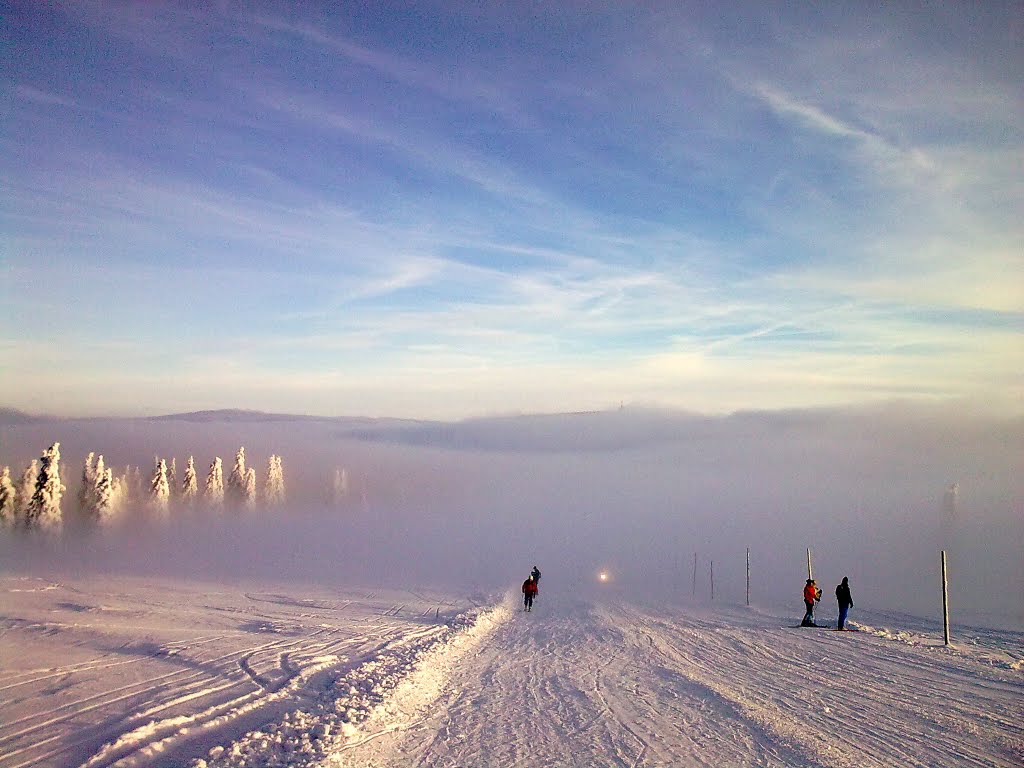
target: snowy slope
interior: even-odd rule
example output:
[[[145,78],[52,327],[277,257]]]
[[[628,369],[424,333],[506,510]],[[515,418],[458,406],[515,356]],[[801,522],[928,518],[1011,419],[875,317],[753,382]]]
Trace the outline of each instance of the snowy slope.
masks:
[[[0,768],[39,766],[381,766],[1017,766],[1024,762],[1024,635],[986,629],[949,648],[919,627],[892,625],[891,617],[867,616],[856,633],[791,628],[794,619],[741,608],[643,605],[611,591],[570,599],[548,584],[533,614],[522,613],[513,595],[484,603],[425,591],[339,590],[104,579],[52,582],[1,577],[0,587]]]
[[[811,766],[1019,765],[1024,759],[1024,690],[1019,651],[996,658],[947,650],[922,637],[919,644],[895,642],[867,631],[855,633],[792,629],[781,620],[742,610],[705,612],[642,609],[618,601],[576,602],[554,598],[544,600],[534,614],[516,614],[470,662],[460,667],[445,695],[425,722],[399,736],[341,754],[331,764],[345,766],[471,765],[530,766],[750,765]]]

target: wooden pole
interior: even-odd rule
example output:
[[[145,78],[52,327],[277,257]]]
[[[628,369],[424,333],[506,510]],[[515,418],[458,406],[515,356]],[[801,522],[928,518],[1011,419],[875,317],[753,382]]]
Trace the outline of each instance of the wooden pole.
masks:
[[[946,551],[942,549],[941,554],[942,588],[943,608],[944,643],[947,647],[950,643],[949,614],[948,597],[947,559]]]
[[[746,549],[746,604],[749,608],[750,602],[750,549],[748,546]]]
[[[713,560],[710,560],[710,582],[711,600],[714,601],[714,581]]]
[[[697,567],[697,554],[695,551],[694,555],[693,574],[693,580],[692,595],[695,596],[696,594],[696,589]]]
[[[812,568],[811,551],[809,547],[807,549],[807,579],[813,579]]]

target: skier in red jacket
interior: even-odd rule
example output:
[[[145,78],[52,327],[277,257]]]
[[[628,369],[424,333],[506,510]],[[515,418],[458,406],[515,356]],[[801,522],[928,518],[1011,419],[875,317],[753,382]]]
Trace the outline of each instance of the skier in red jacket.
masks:
[[[522,591],[524,595],[524,611],[531,611],[533,602],[538,593],[538,585],[532,575],[522,584]]]
[[[803,594],[806,612],[800,626],[817,626],[813,617],[814,606],[816,602],[820,601],[821,595],[821,589],[817,587],[814,579],[807,579]]]

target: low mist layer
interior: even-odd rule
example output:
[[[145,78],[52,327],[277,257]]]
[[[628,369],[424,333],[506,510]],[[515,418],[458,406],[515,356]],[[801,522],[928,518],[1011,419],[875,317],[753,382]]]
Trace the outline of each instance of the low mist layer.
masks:
[[[857,605],[929,615],[940,613],[939,549],[948,549],[954,618],[963,622],[1024,627],[1024,558],[1024,486],[1018,466],[1024,451],[1024,422],[892,405],[884,408],[752,414],[715,418],[649,410],[472,420],[451,424],[273,417],[249,414],[143,420],[22,421],[0,427],[0,465],[9,464],[14,477],[52,441],[61,441],[65,528],[59,537],[5,532],[0,539],[0,561],[7,572],[181,574],[222,579],[262,577],[343,584],[423,584],[463,591],[516,588],[534,564],[541,566],[544,590],[622,590],[656,599],[710,600],[713,561],[715,601],[742,603],[745,599],[745,553],[750,547],[752,603],[799,607],[806,572],[806,547],[812,550],[814,572],[829,604],[835,583],[849,575]],[[75,500],[86,453],[103,453],[109,466],[141,465],[144,476],[152,471],[154,457],[195,460],[201,474],[216,455],[229,467],[239,445],[260,472],[271,453],[283,458],[288,502],[279,510],[183,509],[172,504],[169,520],[155,522],[138,502],[102,530],[89,527],[75,517]],[[333,496],[332,481],[340,468],[346,473],[345,495]],[[600,570],[612,577],[599,585]]]

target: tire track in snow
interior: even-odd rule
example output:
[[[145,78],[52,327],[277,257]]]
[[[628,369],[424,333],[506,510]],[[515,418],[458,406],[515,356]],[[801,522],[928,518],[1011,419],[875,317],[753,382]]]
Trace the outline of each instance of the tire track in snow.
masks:
[[[168,751],[177,743],[204,732],[225,727],[236,720],[300,694],[303,687],[316,677],[347,661],[335,654],[348,646],[365,642],[369,638],[346,636],[308,649],[310,664],[303,668],[283,685],[273,690],[262,688],[209,707],[199,712],[150,722],[121,734],[117,740],[104,746],[97,754],[83,764],[83,768],[108,765],[113,766],[144,765],[153,755]],[[167,706],[150,709],[131,719],[131,723],[143,721]],[[182,698],[183,702],[202,696],[204,692]],[[397,634],[396,629],[376,637]],[[388,641],[384,639],[378,649],[387,645]]]
[[[10,727],[27,721],[54,715],[62,711],[69,710],[68,714],[50,719],[13,733],[5,734],[0,740],[0,749],[4,749],[3,758],[7,758],[24,750],[6,751],[9,744],[23,736],[76,717],[83,713],[93,711],[131,698],[144,697],[166,689],[168,681],[173,681],[176,677],[186,676],[186,681],[202,678],[208,679],[222,672],[218,667],[222,661],[241,655],[252,655],[265,649],[297,644],[302,641],[289,639],[275,641],[248,651],[243,650],[229,653],[203,664],[203,668],[198,671],[190,668],[180,669],[152,678],[105,691],[79,700],[68,702],[54,709],[41,711],[8,723]],[[228,667],[234,666],[234,662],[229,662]],[[243,681],[239,678],[233,684]]]
[[[146,709],[126,715],[119,723],[120,728],[129,730],[164,710],[223,694],[255,681],[238,670],[238,658],[299,646],[297,650],[289,655],[297,658],[323,655],[350,644],[362,642],[367,638],[354,638],[337,629],[321,628],[302,638],[281,638],[250,649],[240,649],[206,660],[196,660],[202,668],[177,670],[154,678],[103,692],[87,698],[65,704],[53,710],[34,713],[15,722],[22,722],[68,710],[68,714],[43,722],[13,734],[6,734],[1,742],[0,765],[4,768],[26,768],[40,761],[73,751],[84,744],[94,743],[97,738],[96,729],[88,729],[71,738],[58,734],[49,737],[35,738],[19,748],[9,749],[9,741],[73,719],[84,713],[96,711],[127,700],[137,698],[151,702]],[[34,754],[27,761],[8,766],[4,762],[23,754],[34,752],[54,742],[60,742],[62,747],[40,754]],[[237,704],[249,699],[248,695],[230,697]],[[228,678],[226,683],[210,685],[218,678]],[[309,640],[327,634],[327,638],[318,643]],[[97,699],[103,700],[85,707],[81,705]],[[114,695],[132,689],[131,693],[110,698]]]

